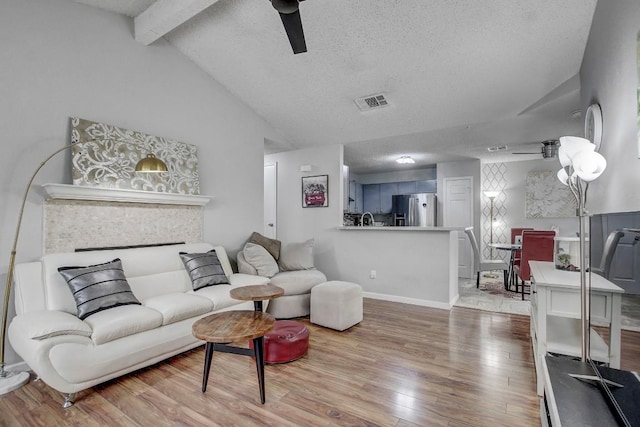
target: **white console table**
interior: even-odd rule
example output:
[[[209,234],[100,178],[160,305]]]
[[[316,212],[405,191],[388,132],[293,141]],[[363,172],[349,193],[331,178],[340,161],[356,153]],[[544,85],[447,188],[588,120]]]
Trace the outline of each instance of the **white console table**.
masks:
[[[537,377],[537,393],[542,397],[545,384],[545,356],[548,352],[581,357],[581,330],[580,273],[556,269],[553,262],[530,261],[531,273],[531,333]],[[620,368],[621,318],[621,295],[625,290],[596,274],[591,274],[591,322],[596,325],[609,326],[609,342],[605,343],[598,333],[592,329],[590,336],[591,359],[608,364],[613,368]]]

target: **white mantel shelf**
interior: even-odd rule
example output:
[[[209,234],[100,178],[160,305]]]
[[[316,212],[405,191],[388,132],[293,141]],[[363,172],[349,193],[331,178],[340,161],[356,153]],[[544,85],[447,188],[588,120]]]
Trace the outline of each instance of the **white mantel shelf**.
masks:
[[[62,184],[52,184],[50,183],[41,185],[47,195],[47,199],[83,200],[157,204],[179,205],[204,206],[210,202],[213,197],[200,195],[191,195],[145,191],[125,189],[118,189],[90,187]]]

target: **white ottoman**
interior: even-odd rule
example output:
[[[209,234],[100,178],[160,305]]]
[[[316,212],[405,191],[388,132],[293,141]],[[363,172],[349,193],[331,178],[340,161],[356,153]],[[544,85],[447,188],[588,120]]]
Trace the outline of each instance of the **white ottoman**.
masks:
[[[361,286],[354,283],[339,281],[329,281],[315,286],[311,290],[310,322],[319,325],[337,330],[342,331],[362,321],[363,317],[363,310],[362,291]]]

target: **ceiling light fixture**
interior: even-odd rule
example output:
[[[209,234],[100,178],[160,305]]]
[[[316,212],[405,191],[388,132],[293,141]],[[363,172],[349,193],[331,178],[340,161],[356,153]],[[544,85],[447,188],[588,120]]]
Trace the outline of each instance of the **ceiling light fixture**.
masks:
[[[415,162],[415,161],[411,156],[405,155],[396,159],[396,162],[400,164],[414,164]]]

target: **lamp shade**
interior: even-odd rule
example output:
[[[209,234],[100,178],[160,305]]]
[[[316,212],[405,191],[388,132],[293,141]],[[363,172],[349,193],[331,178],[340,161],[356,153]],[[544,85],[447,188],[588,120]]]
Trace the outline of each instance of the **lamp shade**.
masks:
[[[145,158],[141,159],[136,165],[135,170],[137,172],[149,172],[154,173],[165,172],[168,170],[166,164],[161,160],[156,157],[152,154],[148,154]]]
[[[577,154],[573,160],[573,167],[576,175],[584,181],[589,182],[594,180],[602,174],[606,167],[607,163],[605,158],[597,152],[591,151],[584,151]]]
[[[500,192],[498,191],[484,191],[485,196],[491,199],[497,197]]]
[[[560,138],[560,148],[558,151],[558,155],[560,162],[563,167],[571,165],[575,156],[584,151],[589,151],[593,152],[595,149],[595,145],[588,140],[583,138],[572,136],[565,136]]]
[[[568,184],[569,177],[564,167],[557,171],[557,176],[561,183],[565,185],[569,185]]]

